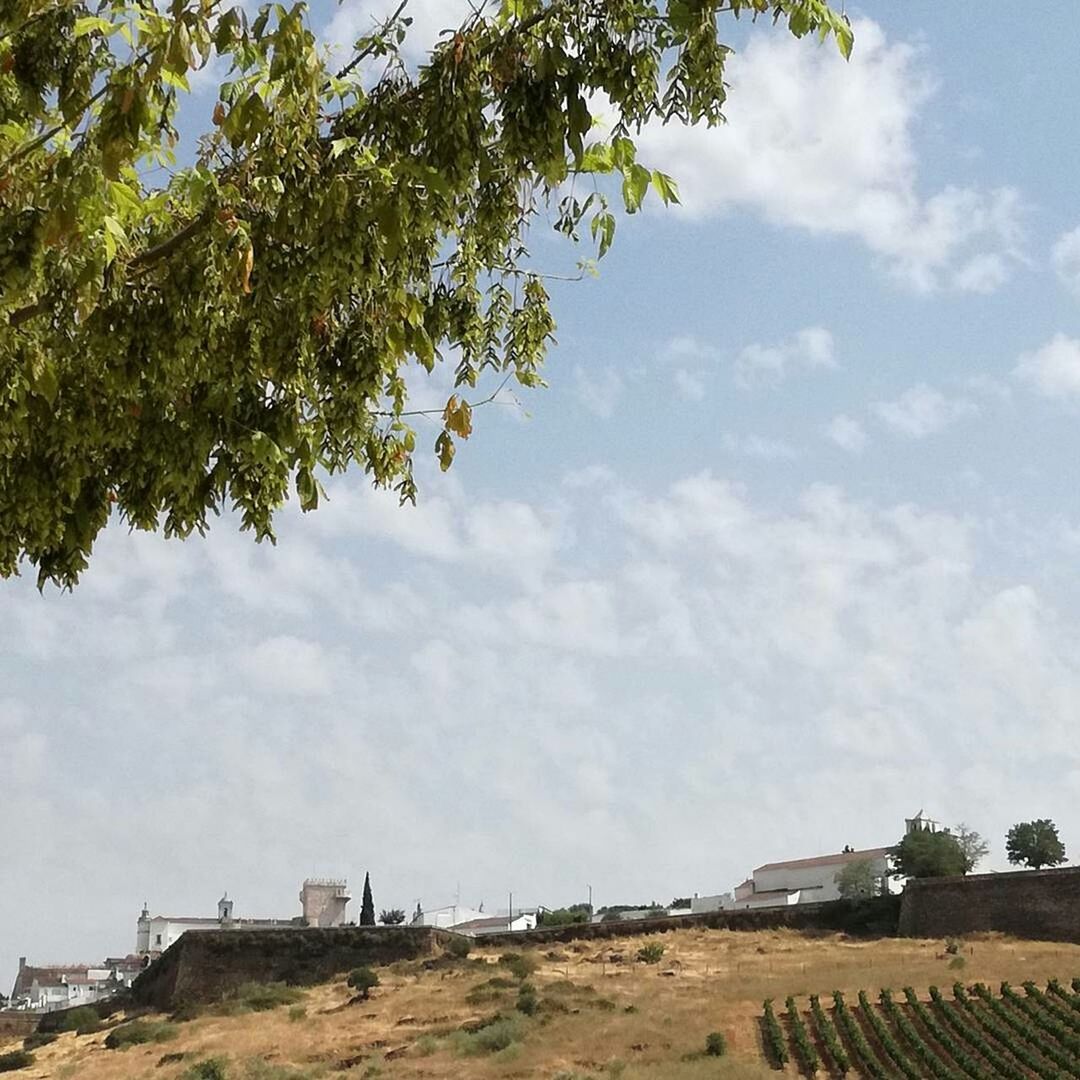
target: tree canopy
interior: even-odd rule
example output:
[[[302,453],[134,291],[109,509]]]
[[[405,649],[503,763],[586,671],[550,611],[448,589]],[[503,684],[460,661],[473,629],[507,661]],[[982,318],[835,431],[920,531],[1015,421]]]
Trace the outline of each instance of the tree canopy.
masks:
[[[965,823],[959,823],[953,833],[964,855],[965,863],[964,873],[971,873],[978,864],[990,851],[989,845],[977,831],[968,828]]]
[[[416,497],[406,371],[453,364],[454,383],[433,448],[444,470],[473,428],[473,393],[484,378],[535,387],[555,326],[543,275],[530,253],[530,228],[542,213],[571,241],[586,229],[599,258],[613,242],[616,204],[633,214],[651,190],[666,203],[678,199],[672,178],[638,159],[634,133],[653,122],[720,123],[726,95],[721,15],[769,17],[794,34],[832,37],[846,56],[853,45],[848,22],[820,0],[493,0],[440,41],[416,70],[399,55],[408,27],[406,3],[333,66],[304,5],[265,4],[254,16],[221,0],[7,0],[0,11],[0,576],[36,565],[39,581],[71,587],[88,564],[95,539],[113,514],[132,527],[183,537],[206,529],[210,517],[232,507],[257,538],[273,538],[273,514],[293,492],[305,511],[319,505],[321,476],[356,466],[407,501]],[[197,143],[180,141],[178,113],[194,73],[226,72]],[[200,99],[187,99],[185,117],[195,117]]]
[[[879,894],[882,890],[882,886],[872,861],[868,859],[858,859],[844,865],[835,875],[834,880],[841,898],[848,899],[862,899]]]
[[[908,833],[890,853],[893,874],[897,876],[919,878],[963,875],[969,871],[968,859],[958,839],[947,830],[935,831],[924,829]]]
[[[1060,865],[1066,861],[1066,853],[1064,845],[1060,839],[1056,825],[1050,819],[1039,819],[1016,824],[1008,831],[1006,839],[1006,851],[1010,863],[1024,865],[1034,869],[1038,869]]]

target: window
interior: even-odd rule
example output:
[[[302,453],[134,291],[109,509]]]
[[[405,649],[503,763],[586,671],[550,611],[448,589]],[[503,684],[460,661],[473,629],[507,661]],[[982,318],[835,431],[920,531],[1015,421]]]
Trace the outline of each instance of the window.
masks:
[[[162,935],[158,933],[155,937],[155,944],[159,946],[162,942]]]

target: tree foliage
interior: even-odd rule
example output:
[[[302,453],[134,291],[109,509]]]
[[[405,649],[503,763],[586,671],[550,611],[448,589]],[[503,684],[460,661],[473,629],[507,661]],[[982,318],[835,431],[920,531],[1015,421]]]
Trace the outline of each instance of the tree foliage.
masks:
[[[404,923],[406,917],[404,909],[390,909],[381,911],[379,917],[379,922],[384,925],[400,925]]]
[[[372,926],[376,925],[375,909],[370,882],[370,877],[369,873],[365,873],[365,877],[362,895],[361,908],[359,919],[359,925],[364,926]]]
[[[872,861],[868,859],[858,859],[844,865],[835,875],[834,881],[842,899],[861,899],[877,895],[881,890],[881,884]]]
[[[989,845],[978,832],[970,829],[963,822],[955,827],[953,833],[964,855],[965,865],[964,873],[969,873],[973,871],[980,861],[988,855],[990,849]]]
[[[1060,865],[1066,861],[1066,853],[1065,848],[1059,837],[1056,825],[1050,819],[1039,819],[1016,824],[1008,831],[1006,839],[1006,851],[1010,863],[1021,864],[1031,868],[1038,869]]]
[[[907,834],[890,852],[893,875],[902,877],[921,878],[961,875],[967,873],[967,858],[957,838],[948,831],[917,830]]]
[[[633,214],[652,190],[664,203],[678,200],[673,179],[638,160],[634,136],[646,122],[721,122],[726,93],[720,14],[770,17],[794,34],[833,37],[846,56],[853,44],[849,25],[822,0],[512,0],[483,5],[413,70],[398,55],[409,24],[402,12],[357,42],[348,63],[335,71],[313,32],[306,6],[267,3],[254,14],[224,0],[5,0],[0,12],[0,575],[12,575],[24,560],[37,567],[39,580],[73,586],[111,514],[133,527],[182,537],[205,530],[210,516],[233,507],[257,538],[273,538],[273,514],[293,492],[305,511],[319,505],[321,476],[355,465],[405,500],[415,499],[407,372],[453,364],[455,389],[442,409],[434,450],[444,470],[471,429],[480,380],[539,387],[541,362],[555,327],[543,276],[529,253],[529,231],[539,214],[574,241],[585,228],[601,257],[614,239],[616,202]],[[180,144],[177,114],[193,74],[227,70],[198,144]],[[608,128],[594,127],[600,100]]]

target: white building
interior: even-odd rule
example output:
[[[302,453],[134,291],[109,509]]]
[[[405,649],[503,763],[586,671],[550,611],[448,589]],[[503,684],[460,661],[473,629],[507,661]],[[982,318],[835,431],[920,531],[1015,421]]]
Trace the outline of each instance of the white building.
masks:
[[[27,965],[25,956],[20,958],[18,971],[11,996],[11,1007],[30,1010],[47,1011],[92,1004],[110,996],[129,986],[144,966],[144,960],[136,955],[122,958],[109,959],[98,965]]]
[[[538,915],[534,912],[519,912],[511,916],[485,916],[452,925],[454,932],[476,937],[488,934],[528,931],[536,928]]]
[[[734,904],[735,908],[750,909],[820,902],[839,899],[840,893],[836,880],[838,873],[851,863],[865,861],[870,863],[880,892],[889,890],[888,848],[875,848],[858,851],[848,850],[835,854],[766,864],[755,869],[751,877],[737,886],[734,892]]]
[[[491,917],[481,909],[475,909],[465,906],[455,904],[438,908],[425,910],[417,910],[411,921],[411,925],[448,929],[467,922],[486,919]]]
[[[347,905],[350,899],[345,879],[310,879],[305,881],[300,896],[303,914],[293,917],[234,917],[234,902],[225,895],[218,903],[217,917],[151,915],[146,905],[138,918],[136,952],[139,956],[156,958],[186,933],[215,930],[237,930],[292,929],[312,926],[331,927],[344,925]]]

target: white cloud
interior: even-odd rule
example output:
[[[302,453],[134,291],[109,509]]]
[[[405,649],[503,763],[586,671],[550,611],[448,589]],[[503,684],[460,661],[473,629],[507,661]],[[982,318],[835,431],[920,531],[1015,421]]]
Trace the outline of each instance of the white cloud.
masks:
[[[872,407],[875,414],[895,432],[914,439],[921,439],[933,434],[962,419],[978,413],[979,407],[969,399],[947,397],[938,390],[922,382],[905,391],[894,401],[877,402]]]
[[[413,63],[419,62],[426,56],[445,30],[458,28],[469,17],[475,5],[468,0],[410,0],[404,15],[412,20],[403,50],[405,57]],[[348,53],[356,39],[369,33],[389,17],[398,6],[398,0],[349,0],[340,5],[322,33],[323,39],[337,51],[344,55]]]
[[[928,291],[942,285],[985,291],[1002,284],[1021,238],[1019,197],[1010,187],[991,190],[951,185],[927,196],[921,193],[913,130],[935,88],[917,50],[906,43],[889,41],[880,26],[863,18],[855,23],[856,44],[850,62],[845,62],[831,44],[817,47],[776,32],[755,31],[744,51],[731,57],[725,74],[732,86],[727,125],[713,129],[653,125],[642,136],[642,158],[674,175],[679,182],[685,212],[703,217],[735,209],[750,209],[776,225],[796,227],[818,235],[851,236],[866,245],[897,278],[916,290]]]
[[[706,383],[703,375],[684,369],[677,369],[674,374],[673,379],[677,391],[685,400],[698,402],[704,400],[706,393]]]
[[[864,427],[861,422],[844,414],[839,414],[830,421],[825,430],[825,435],[840,448],[852,454],[860,454],[866,446],[867,436]]]
[[[1051,260],[1054,269],[1061,283],[1074,294],[1080,297],[1080,227],[1061,235],[1052,247]]]
[[[573,372],[575,392],[578,399],[583,406],[599,418],[608,419],[613,415],[624,390],[624,383],[622,378],[613,367],[605,367],[591,372],[578,365]]]
[[[1027,384],[1043,396],[1059,399],[1075,399],[1080,397],[1080,341],[1059,333],[1048,342],[1034,351],[1021,355],[1012,373],[1019,380]]]
[[[293,912],[297,883],[308,872],[371,874],[380,906],[434,903],[453,892],[463,865],[462,896],[491,905],[510,880],[525,903],[575,899],[581,880],[598,881],[608,900],[663,891],[728,889],[751,866],[773,857],[894,841],[912,804],[999,836],[1021,807],[1080,769],[1073,719],[1080,708],[1080,621],[1056,593],[987,565],[983,543],[996,524],[857,499],[820,484],[767,500],[708,472],[638,491],[609,469],[592,467],[544,498],[493,499],[443,479],[438,513],[395,527],[359,476],[331,482],[329,503],[314,516],[285,515],[278,546],[215,554],[235,522],[222,521],[206,541],[171,544],[113,529],[103,537],[100,588],[38,597],[31,582],[6,582],[0,636],[5,681],[0,710],[0,784],[13,795],[5,854],[38,883],[41,900],[28,915],[15,894],[0,896],[0,920],[20,919],[19,953],[94,957],[128,947],[139,902],[202,913],[227,886],[244,912]],[[700,851],[718,814],[735,814],[756,807],[715,867],[701,868]],[[170,603],[153,607],[154,575],[124,573],[144,560],[176,561],[163,580],[184,583]],[[133,624],[123,663],[102,663],[94,641],[104,626]],[[74,873],[97,881],[74,920],[64,920],[64,881]],[[45,649],[25,635],[24,602],[57,627]],[[380,822],[360,857],[353,852],[355,827],[376,806]],[[1052,811],[1064,830],[1080,828],[1068,800]],[[416,835],[440,836],[451,822],[455,843],[413,846]],[[531,572],[512,576],[505,567],[519,549]],[[141,829],[128,828],[123,808],[138,804]],[[0,969],[15,961],[15,944],[0,952]],[[85,776],[123,777],[86,789]],[[447,532],[421,543],[418,527]],[[81,790],[78,815],[70,812],[70,791]],[[851,800],[869,808],[853,823]],[[145,835],[169,837],[168,853]]]
[[[796,448],[783,440],[778,440],[754,434],[738,435],[729,432],[723,436],[723,446],[729,453],[750,458],[773,461],[792,460],[798,456]]]
[[[743,388],[776,387],[792,374],[820,369],[836,369],[832,333],[821,327],[809,327],[801,330],[788,340],[774,345],[751,344],[742,349],[735,361],[735,381]]]

